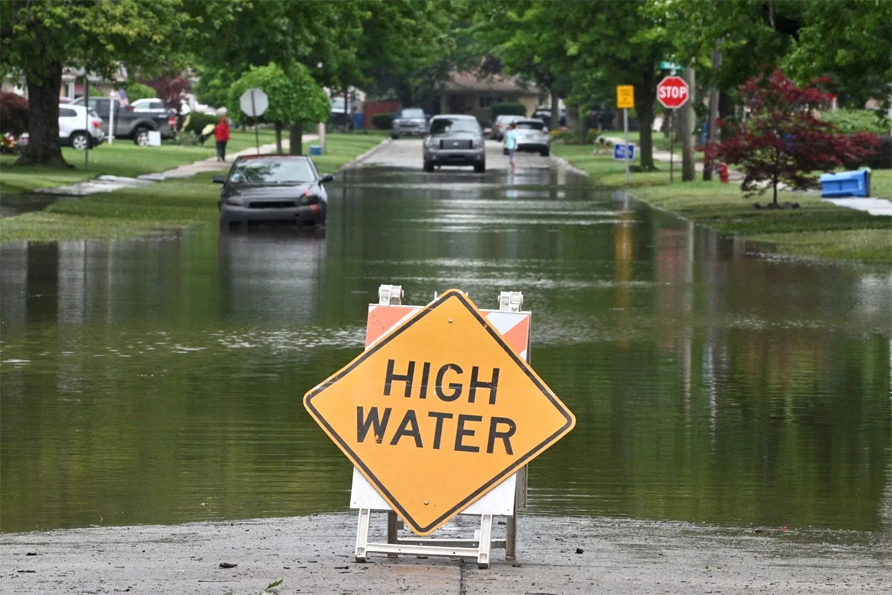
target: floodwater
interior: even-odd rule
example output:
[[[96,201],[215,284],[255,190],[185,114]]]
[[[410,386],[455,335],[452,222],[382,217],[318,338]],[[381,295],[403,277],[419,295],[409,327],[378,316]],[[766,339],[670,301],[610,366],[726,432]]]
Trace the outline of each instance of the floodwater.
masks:
[[[304,411],[302,395],[362,351],[367,309],[381,283],[403,284],[406,304],[423,304],[445,289],[460,287],[482,308],[493,308],[500,290],[522,291],[533,316],[531,360],[535,370],[577,415],[577,429],[531,464],[529,505],[531,513],[680,520],[720,525],[821,528],[867,536],[892,533],[892,278],[890,268],[779,259],[596,187],[582,177],[529,156],[513,178],[494,165],[484,177],[460,170],[425,175],[394,160],[345,171],[330,188],[329,225],[322,231],[263,230],[221,235],[214,225],[114,242],[11,243],[0,246],[0,390],[0,530],[5,531],[283,516],[347,509],[352,467]]]

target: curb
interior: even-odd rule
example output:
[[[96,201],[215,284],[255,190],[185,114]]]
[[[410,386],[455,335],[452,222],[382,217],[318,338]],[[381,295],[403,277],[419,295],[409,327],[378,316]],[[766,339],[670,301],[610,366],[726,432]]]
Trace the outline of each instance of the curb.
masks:
[[[361,154],[349,162],[343,165],[336,170],[335,172],[358,166],[376,152],[385,146],[394,142],[392,138],[387,137],[376,145],[364,153]]]

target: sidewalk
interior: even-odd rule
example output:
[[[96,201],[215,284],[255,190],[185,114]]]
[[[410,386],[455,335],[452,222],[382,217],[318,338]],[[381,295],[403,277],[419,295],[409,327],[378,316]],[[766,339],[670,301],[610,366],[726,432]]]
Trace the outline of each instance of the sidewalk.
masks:
[[[31,192],[36,193],[74,197],[80,197],[98,193],[112,192],[124,188],[132,188],[144,186],[169,179],[184,179],[193,177],[197,174],[202,173],[228,170],[233,160],[239,156],[256,154],[258,148],[253,147],[231,154],[226,162],[219,162],[215,157],[211,157],[161,172],[141,175],[134,178],[106,175],[101,175],[97,178],[59,187],[36,189]],[[275,152],[276,147],[274,143],[260,146],[260,154],[270,154]],[[303,135],[303,143],[318,139],[317,135]],[[282,144],[283,150],[287,151],[290,146],[288,139],[283,139]]]

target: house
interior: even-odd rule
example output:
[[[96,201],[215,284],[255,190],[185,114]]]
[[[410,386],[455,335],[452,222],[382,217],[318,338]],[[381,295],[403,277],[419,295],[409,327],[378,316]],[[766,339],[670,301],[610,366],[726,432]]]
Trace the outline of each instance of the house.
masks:
[[[492,105],[499,103],[522,103],[526,108],[526,115],[530,116],[539,105],[547,104],[549,100],[549,92],[533,84],[522,81],[516,77],[505,75],[480,76],[470,72],[457,72],[434,93],[434,107],[438,107],[438,114],[455,113],[473,115],[484,125],[490,125],[493,119],[491,109]]]

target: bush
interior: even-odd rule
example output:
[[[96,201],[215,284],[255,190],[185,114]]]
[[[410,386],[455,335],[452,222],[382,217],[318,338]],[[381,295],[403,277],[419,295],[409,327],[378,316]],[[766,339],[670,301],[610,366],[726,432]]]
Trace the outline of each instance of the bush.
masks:
[[[875,153],[868,155],[857,161],[847,161],[843,164],[846,169],[853,170],[863,167],[868,167],[872,169],[888,169],[892,168],[892,137],[888,134],[877,135],[877,149]]]
[[[867,132],[879,134],[888,134],[890,130],[890,125],[888,119],[884,119],[881,112],[870,110],[838,109],[840,110],[824,112],[821,115],[821,120],[835,124],[840,132],[848,134],[852,134],[860,132]]]
[[[576,145],[580,144],[578,131],[570,130],[566,128],[562,128],[557,130],[551,130],[549,134],[553,142],[561,144]],[[601,131],[594,129],[588,129],[586,135],[586,142],[583,144],[597,144]]]
[[[10,92],[2,92],[0,95],[0,133],[7,133],[18,136],[28,131],[28,111],[29,107],[28,102],[24,97]]]
[[[154,89],[147,85],[139,83],[131,83],[124,86],[129,103],[142,99],[148,99],[157,97]]]
[[[187,120],[183,128],[184,131],[193,133],[196,135],[200,135],[205,126],[209,124],[215,124],[220,120],[216,116],[197,112],[190,112],[187,117]]]
[[[526,116],[526,109],[524,105],[520,103],[498,103],[491,106],[492,116],[493,122],[500,115],[513,115]]]
[[[376,129],[385,130],[390,130],[392,126],[392,123],[394,115],[393,113],[381,113],[375,114],[372,118],[372,124]]]

